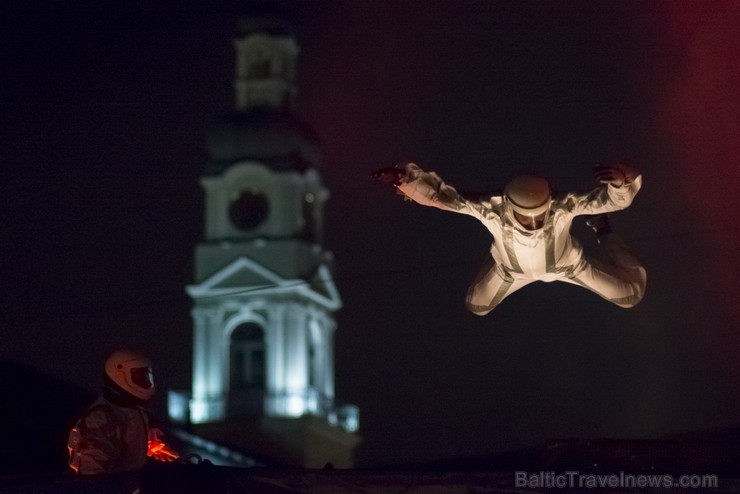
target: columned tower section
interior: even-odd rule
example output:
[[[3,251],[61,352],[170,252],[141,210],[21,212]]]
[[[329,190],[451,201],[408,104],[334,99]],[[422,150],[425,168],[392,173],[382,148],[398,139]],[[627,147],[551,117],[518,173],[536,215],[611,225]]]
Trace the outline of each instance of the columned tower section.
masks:
[[[358,411],[353,405],[338,406],[334,394],[334,314],[342,304],[332,276],[332,255],[322,247],[323,212],[329,193],[319,174],[321,155],[312,129],[293,115],[296,63],[299,49],[293,36],[280,24],[245,20],[234,43],[236,55],[235,110],[220,119],[207,136],[208,165],[200,181],[205,192],[205,233],[195,252],[195,283],[186,288],[194,303],[193,382],[187,410],[173,393],[170,402],[171,419],[200,424],[256,419],[295,419],[308,417],[325,423],[331,428],[350,433],[358,429]]]

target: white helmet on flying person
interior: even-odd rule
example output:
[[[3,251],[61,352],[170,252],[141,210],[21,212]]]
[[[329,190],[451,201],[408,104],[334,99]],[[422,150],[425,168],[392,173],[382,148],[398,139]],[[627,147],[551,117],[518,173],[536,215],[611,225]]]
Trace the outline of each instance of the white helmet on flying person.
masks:
[[[115,352],[108,357],[105,363],[105,375],[119,388],[126,393],[142,401],[148,401],[153,397],[155,390],[152,369],[152,363],[150,359],[138,353],[127,350],[121,350]]]
[[[542,227],[551,202],[552,194],[551,188],[549,183],[545,178],[528,175],[523,175],[515,178],[508,183],[504,190],[504,195],[508,204],[513,212],[516,220],[523,226],[529,230],[535,230]]]

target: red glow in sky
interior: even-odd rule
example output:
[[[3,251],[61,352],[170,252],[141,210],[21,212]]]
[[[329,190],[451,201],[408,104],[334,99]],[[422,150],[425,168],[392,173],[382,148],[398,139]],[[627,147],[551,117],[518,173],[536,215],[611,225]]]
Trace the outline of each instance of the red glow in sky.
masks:
[[[681,175],[682,200],[694,213],[700,224],[690,230],[704,236],[707,251],[705,259],[697,259],[696,269],[706,269],[705,263],[711,262],[709,275],[717,282],[719,301],[724,299],[731,309],[740,298],[740,286],[736,281],[740,271],[737,248],[740,237],[740,206],[737,201],[740,188],[740,29],[740,3],[733,1],[664,3],[666,10],[660,14],[662,33],[677,56],[677,70],[662,95],[660,122],[662,132],[675,159],[676,173]],[[734,309],[735,322],[740,323],[740,313]],[[686,238],[687,243],[698,239]]]

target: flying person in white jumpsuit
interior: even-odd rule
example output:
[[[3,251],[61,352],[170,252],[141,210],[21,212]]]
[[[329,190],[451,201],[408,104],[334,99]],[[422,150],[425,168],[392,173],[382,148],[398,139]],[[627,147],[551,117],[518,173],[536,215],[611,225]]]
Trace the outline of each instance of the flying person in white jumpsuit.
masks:
[[[520,176],[508,183],[502,195],[476,200],[466,199],[433,172],[426,172],[414,163],[408,163],[402,167],[381,169],[372,174],[373,178],[393,183],[401,194],[419,204],[475,217],[486,227],[493,237],[489,258],[469,289],[466,298],[466,307],[475,314],[482,316],[492,311],[510,294],[535,281],[561,281],[582,286],[620,307],[629,308],[639,303],[644,295],[647,278],[645,269],[620,238],[611,231],[606,213],[628,208],[641,186],[642,178],[636,170],[625,165],[601,165],[594,167],[594,176],[601,184],[587,194],[571,193],[553,195],[548,181],[542,177]],[[603,251],[603,260],[585,257],[581,243],[569,233],[574,218],[580,215],[592,216],[587,222],[596,233]]]

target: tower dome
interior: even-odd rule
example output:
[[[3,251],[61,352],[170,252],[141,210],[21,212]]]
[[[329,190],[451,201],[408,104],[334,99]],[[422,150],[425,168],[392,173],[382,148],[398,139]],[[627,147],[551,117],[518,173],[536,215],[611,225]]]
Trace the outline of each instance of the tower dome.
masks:
[[[318,140],[312,128],[288,111],[263,107],[255,107],[245,111],[236,111],[223,116],[208,133],[206,140],[209,166],[207,170],[207,174],[218,174],[235,162],[246,160],[257,160],[266,164],[276,170],[289,170],[304,171],[310,168],[318,168],[321,158]]]
[[[291,112],[296,93],[296,59],[300,50],[289,27],[283,22],[268,18],[242,20],[240,24],[241,35],[234,41],[236,60],[236,72],[234,81],[235,101],[235,110],[219,119],[208,133],[206,141],[208,160],[207,174],[216,175],[239,161],[261,161],[276,171],[305,171],[312,168],[317,168],[321,160],[318,141],[313,130]]]

